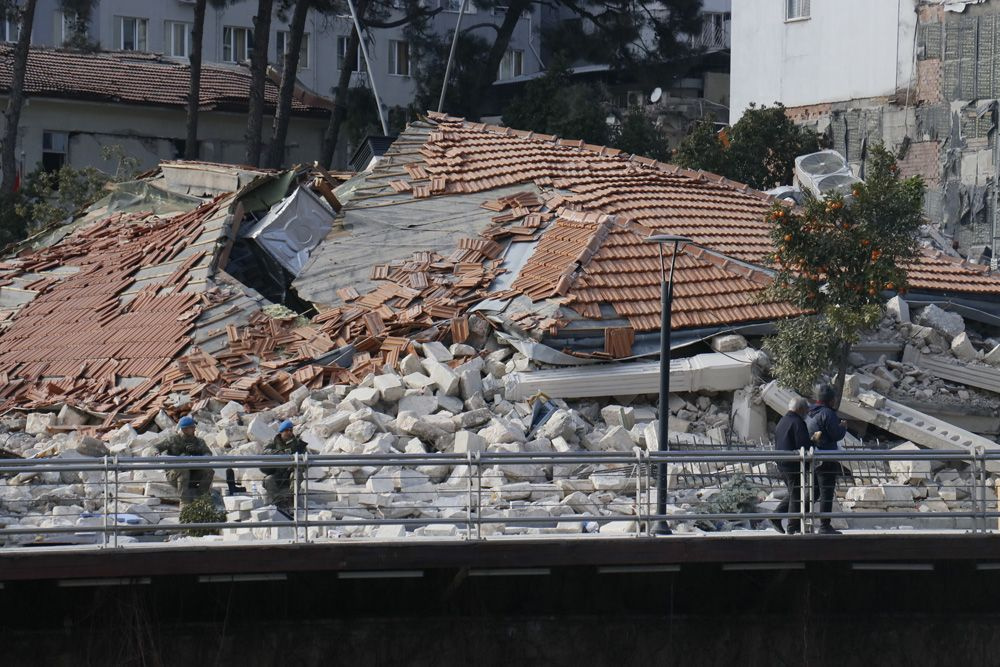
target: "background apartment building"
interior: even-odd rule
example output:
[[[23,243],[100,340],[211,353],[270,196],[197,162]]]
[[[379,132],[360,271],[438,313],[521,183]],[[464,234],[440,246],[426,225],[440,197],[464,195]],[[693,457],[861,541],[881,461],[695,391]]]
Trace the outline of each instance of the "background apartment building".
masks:
[[[751,103],[763,104],[784,103],[794,119],[826,134],[833,147],[847,158],[858,175],[862,175],[867,146],[880,141],[897,154],[903,175],[922,175],[928,187],[925,203],[925,213],[956,241],[961,255],[995,264],[1000,248],[1000,189],[997,184],[999,158],[996,137],[1000,91],[1000,0],[733,0],[733,21],[731,93],[734,123]]]
[[[190,54],[194,7],[193,0],[100,0],[88,28],[88,38],[105,50],[146,51],[184,59]],[[307,24],[298,77],[301,83],[321,95],[330,97],[337,83],[352,26],[350,15],[334,16],[311,12]],[[384,106],[406,106],[412,101],[415,89],[409,46],[402,27],[371,31],[373,40],[367,44],[373,77]],[[209,7],[206,16],[203,53],[205,62],[230,63],[248,62],[253,47],[252,28],[257,2],[245,0],[221,9]],[[510,47],[498,74],[502,80],[543,70],[540,54],[538,6],[532,14],[522,17],[511,39]],[[72,17],[64,16],[58,0],[38,0],[32,44],[59,47],[72,36]],[[430,0],[443,10],[430,20],[430,30],[442,35],[453,29],[458,15],[459,0]],[[279,63],[289,28],[277,15],[273,18],[269,43],[269,62]],[[481,11],[473,5],[466,11],[465,26],[484,23],[499,24],[503,19],[502,11]],[[368,76],[359,72],[354,75],[352,85],[368,85]],[[401,10],[394,18],[403,16]]]

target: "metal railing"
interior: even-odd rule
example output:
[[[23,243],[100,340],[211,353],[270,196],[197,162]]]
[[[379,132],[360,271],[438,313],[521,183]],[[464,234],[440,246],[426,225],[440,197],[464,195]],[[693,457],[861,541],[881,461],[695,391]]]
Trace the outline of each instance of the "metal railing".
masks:
[[[652,536],[651,525],[663,519],[679,533],[768,527],[768,520],[792,519],[807,528],[823,520],[848,521],[853,529],[911,523],[975,533],[994,531],[1000,518],[995,492],[1000,480],[1000,453],[980,450],[856,450],[780,452],[756,449],[708,449],[653,452],[638,449],[628,452],[467,453],[121,458],[0,459],[0,546],[8,548],[42,544],[86,543],[113,548],[132,541],[168,541],[193,530],[218,531],[223,541],[284,540],[299,542],[359,537],[397,539],[413,536],[475,540],[496,536],[593,533],[640,537]],[[247,491],[214,500],[226,507],[226,520],[208,523],[180,523],[176,488],[165,480],[167,470],[216,469],[216,489],[224,490],[218,470],[233,469]],[[848,470],[875,471],[839,479],[835,511],[821,512],[816,497],[817,466],[834,460]],[[267,503],[260,467],[289,470],[289,505],[283,513]],[[777,464],[789,465],[802,485],[804,501],[795,515],[773,511],[787,482]],[[667,465],[667,514],[656,514],[656,466]]]

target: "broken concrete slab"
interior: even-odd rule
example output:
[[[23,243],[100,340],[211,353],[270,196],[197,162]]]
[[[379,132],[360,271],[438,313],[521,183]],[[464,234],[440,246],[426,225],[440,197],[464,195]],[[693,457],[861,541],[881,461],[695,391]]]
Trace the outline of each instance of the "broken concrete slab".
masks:
[[[910,312],[908,303],[901,296],[897,295],[889,299],[886,305],[886,312],[894,318],[899,324],[906,324],[910,323]]]
[[[736,334],[728,334],[713,337],[710,342],[711,347],[715,352],[722,353],[728,353],[742,350],[748,347],[748,342],[742,335]]]
[[[930,374],[942,379],[989,391],[995,393],[1000,393],[1000,370],[983,364],[954,362],[938,356],[920,353],[914,346],[907,346],[904,352],[903,361],[913,365]]]
[[[961,315],[957,313],[946,311],[936,305],[932,304],[922,309],[916,318],[916,323],[921,325],[930,327],[944,334],[949,338],[953,338],[959,334],[965,331],[965,322]]]
[[[504,377],[505,395],[510,400],[524,400],[540,392],[552,398],[578,398],[658,393],[660,364],[642,362],[599,365],[529,372],[511,372]],[[750,348],[731,353],[709,353],[671,360],[670,374],[671,390],[676,392],[715,391],[733,391],[753,383],[752,366],[759,353]]]
[[[732,420],[732,430],[735,435],[744,442],[758,442],[768,437],[767,424],[767,410],[759,394],[753,386],[734,391],[731,416]]]
[[[952,354],[961,361],[973,361],[977,359],[977,352],[971,342],[966,332],[962,332],[953,338],[950,347]]]
[[[878,409],[863,405],[854,397],[844,397],[838,411],[847,417],[874,425],[912,442],[932,449],[949,450],[972,450],[979,447],[989,451],[1000,451],[1000,444],[890,400],[886,400],[882,408]],[[795,396],[795,392],[780,386],[775,380],[762,387],[761,393],[767,405],[777,412],[782,413],[786,410],[789,400]],[[1000,472],[1000,461],[989,461],[986,467],[992,472]]]

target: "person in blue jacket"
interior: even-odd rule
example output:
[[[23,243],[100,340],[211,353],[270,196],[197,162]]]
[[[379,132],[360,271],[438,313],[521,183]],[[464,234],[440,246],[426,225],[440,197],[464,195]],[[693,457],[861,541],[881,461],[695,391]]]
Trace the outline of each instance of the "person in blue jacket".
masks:
[[[846,422],[839,417],[833,407],[836,397],[836,391],[828,384],[820,384],[816,391],[816,403],[810,408],[806,423],[815,448],[819,450],[839,450],[838,442],[847,435]],[[844,470],[838,461],[824,461],[815,467],[815,495],[819,497],[821,513],[831,513],[837,478]],[[817,532],[821,534],[835,535],[841,533],[833,528],[829,518],[823,518]]]

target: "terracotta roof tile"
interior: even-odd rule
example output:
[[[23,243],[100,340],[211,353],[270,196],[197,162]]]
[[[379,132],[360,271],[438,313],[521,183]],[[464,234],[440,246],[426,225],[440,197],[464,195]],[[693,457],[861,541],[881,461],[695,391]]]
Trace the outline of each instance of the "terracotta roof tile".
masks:
[[[541,187],[551,185],[566,191],[547,201],[550,210],[562,206],[560,221],[543,228],[540,245],[515,284],[535,294],[556,294],[558,283],[574,275],[577,287],[596,287],[596,276],[613,276],[647,287],[658,283],[655,248],[641,240],[647,235],[665,233],[686,236],[740,262],[762,266],[772,249],[766,217],[773,199],[747,186],[706,172],[696,172],[610,149],[539,134],[531,134],[461,121],[441,114],[429,114],[436,127],[422,149],[426,172],[464,181],[469,192],[484,192],[504,184],[531,183]],[[704,318],[691,326],[737,321],[787,315],[791,308],[750,303],[769,280],[768,274],[706,256],[701,259],[717,267],[711,278],[685,267],[678,279],[678,295],[684,282],[718,283],[717,289],[744,291],[737,311],[725,313],[705,301]],[[1000,294],[1000,279],[987,274],[982,267],[959,263],[941,255],[924,253],[910,269],[911,288],[979,294]],[[579,253],[569,246],[584,242],[584,236],[567,236],[570,220],[593,224],[604,215],[616,218],[615,231],[602,241],[600,251],[582,271]],[[636,329],[657,328],[652,322],[643,322]],[[591,303],[578,306],[591,309]]]
[[[189,65],[185,62],[172,60],[156,54],[120,51],[89,53],[32,47],[29,56],[24,90],[29,97],[49,97],[185,108],[189,89]],[[245,66],[205,62],[202,69],[200,99],[201,109],[245,111],[248,105],[250,74]],[[12,73],[13,45],[0,45],[0,92],[9,90]],[[269,79],[265,85],[266,103],[273,108],[277,100],[277,88]],[[297,100],[293,100],[293,111],[300,113],[328,113],[328,111],[308,106]]]

